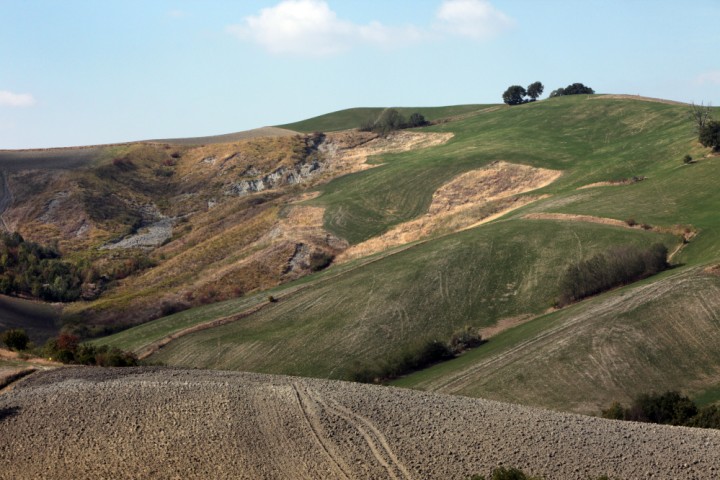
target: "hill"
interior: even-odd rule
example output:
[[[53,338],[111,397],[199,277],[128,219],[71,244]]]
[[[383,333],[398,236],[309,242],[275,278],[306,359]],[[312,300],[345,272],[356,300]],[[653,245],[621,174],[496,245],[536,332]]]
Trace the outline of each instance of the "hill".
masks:
[[[3,431],[0,441],[0,478],[43,477],[82,479],[121,475],[136,478],[210,477],[217,478],[391,478],[404,479],[467,478],[476,473],[487,475],[498,465],[516,466],[531,474],[548,478],[641,478],[651,472],[654,477],[712,479],[719,468],[720,431],[620,422],[560,413],[489,401],[348,383],[241,373],[167,369],[112,369],[74,368],[34,374],[0,397],[0,421]]]
[[[70,261],[87,262],[108,278],[95,297],[64,307],[64,324],[84,334],[144,324],[95,341],[131,349],[151,361],[172,365],[341,378],[394,365],[432,341],[446,342],[466,326],[491,339],[488,343],[449,362],[399,381],[404,385],[592,413],[612,400],[625,400],[658,384],[713,401],[720,376],[720,362],[694,334],[713,342],[718,328],[716,278],[705,271],[720,262],[720,201],[714,185],[720,162],[697,142],[684,106],[634,98],[576,95],[514,107],[456,106],[434,112],[445,119],[427,127],[400,131],[386,137],[355,131],[330,132],[356,122],[360,111],[342,111],[306,122],[307,129],[325,128],[329,133],[255,138],[210,145],[137,144],[113,147],[112,155],[63,176],[22,172],[7,175],[13,201],[2,217],[32,239],[59,239]],[[556,311],[564,272],[571,266],[619,246],[647,246],[660,242],[669,249],[673,270]],[[691,165],[682,164],[687,153],[698,160]],[[51,205],[74,216],[53,215]],[[88,225],[87,234],[77,236],[83,221]],[[441,378],[463,379],[446,386]]]

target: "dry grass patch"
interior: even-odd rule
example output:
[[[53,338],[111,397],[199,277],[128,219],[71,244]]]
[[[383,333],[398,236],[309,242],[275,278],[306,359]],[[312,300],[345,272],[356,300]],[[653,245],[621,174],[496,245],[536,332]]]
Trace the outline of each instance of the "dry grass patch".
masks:
[[[384,234],[351,247],[338,257],[339,262],[346,261],[433,236],[455,232],[488,222],[536,200],[540,197],[518,195],[547,186],[560,176],[561,172],[505,162],[496,162],[484,168],[463,173],[441,187],[435,192],[427,214],[420,218],[400,224]]]

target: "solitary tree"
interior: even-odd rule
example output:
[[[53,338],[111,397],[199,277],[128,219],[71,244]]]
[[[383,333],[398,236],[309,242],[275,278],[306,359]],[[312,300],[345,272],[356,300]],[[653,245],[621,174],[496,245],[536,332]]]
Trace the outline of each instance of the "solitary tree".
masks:
[[[541,82],[537,81],[529,85],[527,89],[527,96],[530,97],[531,101],[535,101],[542,94],[544,90],[544,86]]]
[[[513,85],[508,88],[503,94],[503,100],[505,104],[512,105],[518,105],[526,102],[524,98],[527,94],[527,91],[521,86],[517,85]]]
[[[410,115],[408,123],[408,126],[412,128],[414,127],[418,127],[423,126],[428,124],[427,120],[425,118],[422,114],[415,112]]]

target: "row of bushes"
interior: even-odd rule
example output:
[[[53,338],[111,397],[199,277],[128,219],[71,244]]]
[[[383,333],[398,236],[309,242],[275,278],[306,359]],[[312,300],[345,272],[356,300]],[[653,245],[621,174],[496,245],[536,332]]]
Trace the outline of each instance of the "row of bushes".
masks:
[[[371,365],[356,364],[348,376],[348,380],[364,383],[380,383],[406,375],[413,372],[421,370],[440,362],[454,358],[467,349],[474,348],[485,342],[478,332],[466,326],[463,330],[455,333],[447,343],[436,340],[426,340],[407,347],[383,360]]]
[[[688,397],[681,395],[678,391],[670,391],[660,394],[643,394],[637,397],[629,407],[625,408],[618,402],[613,403],[610,407],[601,412],[604,418],[652,423],[687,426],[691,427],[720,429],[720,407],[711,405],[700,408]]]
[[[411,114],[407,121],[404,116],[394,109],[387,109],[382,112],[380,116],[376,118],[370,118],[360,125],[359,130],[378,133],[384,135],[397,130],[408,128],[412,128],[424,126],[429,124],[422,114],[416,112]]]
[[[586,297],[651,276],[668,268],[667,255],[667,248],[659,242],[647,248],[641,248],[634,246],[617,246],[568,267],[561,279],[560,285],[559,306],[563,306]]]
[[[115,347],[110,347],[106,345],[97,346],[86,343],[80,343],[80,338],[76,335],[62,332],[58,337],[49,339],[43,347],[37,349],[31,344],[28,336],[23,329],[11,329],[4,332],[0,337],[7,347],[16,351],[33,353],[62,363],[69,364],[94,365],[108,367],[119,367],[134,366],[138,364],[138,360],[132,353],[123,351]]]

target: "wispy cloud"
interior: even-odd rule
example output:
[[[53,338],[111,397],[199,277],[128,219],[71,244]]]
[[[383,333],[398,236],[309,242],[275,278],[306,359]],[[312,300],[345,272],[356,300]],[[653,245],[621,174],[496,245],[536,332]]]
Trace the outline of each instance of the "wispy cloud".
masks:
[[[245,17],[241,23],[229,26],[226,30],[242,40],[254,42],[273,54],[287,54],[309,56],[325,56],[339,53],[359,45],[371,45],[384,48],[403,46],[438,37],[437,32],[466,36],[482,40],[500,32],[512,24],[512,20],[484,0],[445,0],[438,9],[435,29],[417,27],[413,25],[399,26],[389,26],[377,21],[366,24],[359,24],[339,18],[325,0],[284,0],[274,6],[262,9],[258,14]]]
[[[29,107],[35,105],[36,101],[34,97],[30,94],[21,94],[8,91],[0,90],[0,106],[5,107]]]
[[[486,40],[499,34],[515,25],[514,20],[496,8],[488,0],[444,0],[436,13],[436,28],[445,33],[467,37],[479,40]]]
[[[712,71],[701,74],[696,78],[696,83],[700,85],[720,85],[720,70],[716,71]]]

